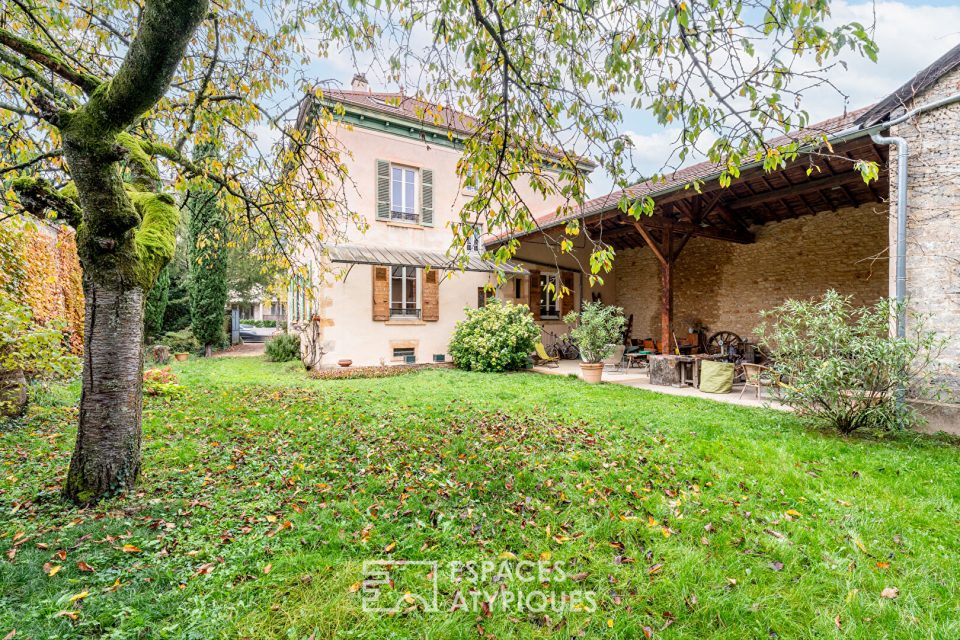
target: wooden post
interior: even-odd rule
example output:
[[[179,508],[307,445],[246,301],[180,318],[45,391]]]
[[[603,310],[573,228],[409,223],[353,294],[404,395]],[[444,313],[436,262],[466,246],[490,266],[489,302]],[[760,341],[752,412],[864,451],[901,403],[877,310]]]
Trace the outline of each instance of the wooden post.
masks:
[[[668,225],[663,232],[663,247],[661,253],[664,259],[660,261],[661,281],[661,353],[672,353],[674,348],[672,336],[673,304],[672,269],[675,257],[673,253],[673,229]]]
[[[673,314],[673,295],[672,276],[673,264],[689,238],[690,234],[683,234],[678,244],[674,247],[674,233],[673,226],[669,224],[665,225],[663,229],[662,241],[658,243],[640,222],[633,222],[634,226],[646,242],[660,263],[661,287],[661,326],[660,349],[663,354],[673,353],[675,347],[672,328]]]

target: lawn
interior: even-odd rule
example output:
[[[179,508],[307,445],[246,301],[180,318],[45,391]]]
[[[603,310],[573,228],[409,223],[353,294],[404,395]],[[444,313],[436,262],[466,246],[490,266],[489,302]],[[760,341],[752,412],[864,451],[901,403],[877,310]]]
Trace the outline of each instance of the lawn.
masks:
[[[147,398],[144,415],[144,473],[138,494],[82,511],[62,503],[58,494],[74,437],[77,387],[56,387],[43,394],[26,419],[0,433],[0,639],[14,630],[19,638],[580,638],[960,638],[960,459],[957,442],[916,435],[844,438],[802,427],[792,415],[533,374],[487,375],[438,370],[375,380],[312,381],[294,367],[251,359],[220,359],[175,365],[186,395],[175,399]],[[436,571],[415,564],[386,567],[395,581],[375,590],[367,560],[437,561]],[[427,612],[418,595],[429,594],[435,577],[440,612]],[[367,613],[364,602],[402,605],[397,613]],[[485,561],[492,572],[457,568],[454,562]]]

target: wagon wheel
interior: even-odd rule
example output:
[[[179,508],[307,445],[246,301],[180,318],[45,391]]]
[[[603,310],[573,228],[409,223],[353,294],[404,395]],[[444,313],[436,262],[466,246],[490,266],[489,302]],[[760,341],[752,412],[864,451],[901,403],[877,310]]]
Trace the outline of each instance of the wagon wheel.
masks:
[[[721,331],[712,335],[707,342],[707,348],[709,353],[714,354],[721,354],[725,356],[729,356],[732,350],[737,354],[741,353],[743,346],[743,340],[735,333],[728,331]]]

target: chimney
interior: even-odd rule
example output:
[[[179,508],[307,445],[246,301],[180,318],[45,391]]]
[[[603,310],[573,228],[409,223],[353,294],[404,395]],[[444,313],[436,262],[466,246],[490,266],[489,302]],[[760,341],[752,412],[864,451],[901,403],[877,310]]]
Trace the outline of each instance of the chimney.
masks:
[[[363,91],[370,92],[370,87],[368,82],[364,74],[360,73],[356,73],[353,77],[351,84],[352,89],[359,91]]]

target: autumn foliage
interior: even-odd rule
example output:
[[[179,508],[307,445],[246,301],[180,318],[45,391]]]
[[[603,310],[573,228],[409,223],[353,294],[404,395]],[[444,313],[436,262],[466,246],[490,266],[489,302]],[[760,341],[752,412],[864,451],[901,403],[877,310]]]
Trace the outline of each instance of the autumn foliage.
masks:
[[[0,243],[5,248],[0,253],[0,286],[17,302],[30,308],[34,321],[45,327],[54,321],[62,321],[65,326],[64,337],[74,355],[81,355],[83,347],[84,306],[81,271],[76,249],[75,232],[68,226],[55,226],[29,221],[8,220],[0,224]]]

